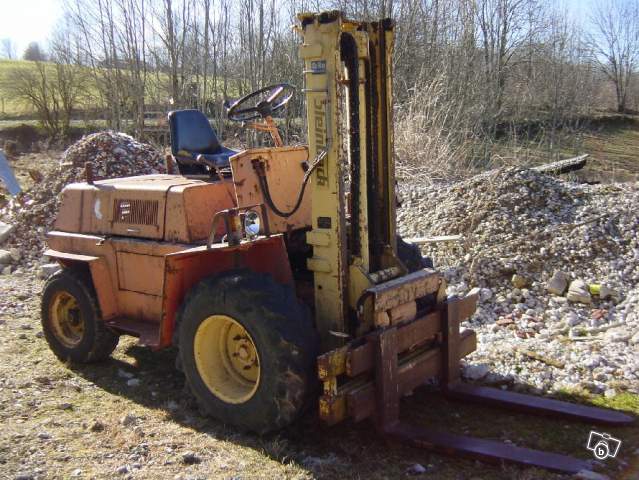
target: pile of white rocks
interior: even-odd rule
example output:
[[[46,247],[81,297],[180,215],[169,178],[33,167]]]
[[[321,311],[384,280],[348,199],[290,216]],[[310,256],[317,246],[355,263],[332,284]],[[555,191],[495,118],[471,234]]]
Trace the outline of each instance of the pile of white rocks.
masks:
[[[481,174],[464,181],[449,184],[403,185],[400,191],[404,201],[398,213],[399,230],[404,237],[462,235],[462,241],[430,243],[423,247],[423,253],[430,256],[449,282],[448,295],[463,295],[478,287],[480,299],[476,315],[466,325],[478,332],[478,351],[470,357],[465,372],[466,377],[490,383],[513,383],[521,388],[546,391],[576,387],[611,396],[625,389],[639,393],[639,188],[638,183],[590,185],[572,183],[526,169],[505,168]]]
[[[150,145],[139,142],[132,137],[123,133],[106,131],[87,135],[71,146],[65,151],[59,164],[42,175],[43,179],[27,191],[12,199],[0,212],[0,219],[5,225],[0,224],[0,272],[7,274],[19,268],[39,268],[46,260],[41,257],[45,248],[44,235],[52,226],[59,207],[59,194],[67,184],[85,180],[85,163],[92,162],[95,179],[158,173],[166,172],[162,153]]]

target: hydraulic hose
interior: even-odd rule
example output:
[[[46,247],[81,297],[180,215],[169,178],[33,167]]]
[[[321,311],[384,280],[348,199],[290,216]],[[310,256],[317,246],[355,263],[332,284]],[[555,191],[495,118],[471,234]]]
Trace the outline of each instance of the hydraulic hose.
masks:
[[[302,182],[301,188],[294,207],[290,211],[286,212],[281,210],[275,205],[270,193],[269,187],[263,163],[259,162],[254,164],[255,169],[259,180],[259,184],[267,204],[277,216],[287,218],[293,215],[299,208],[302,202],[306,186],[312,173],[326,156],[327,152],[326,150],[321,150],[318,154],[313,162],[305,173]]]

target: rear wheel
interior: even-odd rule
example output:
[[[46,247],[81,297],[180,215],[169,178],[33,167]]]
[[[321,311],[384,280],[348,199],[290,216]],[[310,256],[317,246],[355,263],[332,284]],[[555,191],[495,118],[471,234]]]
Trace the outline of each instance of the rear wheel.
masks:
[[[41,311],[42,326],[44,335],[51,349],[58,358],[64,361],[71,361],[77,363],[86,363],[103,360],[109,356],[117,346],[119,336],[105,326],[102,320],[96,296],[89,277],[73,270],[63,269],[49,278],[45,285],[42,296]]]
[[[421,251],[418,245],[404,241],[400,235],[397,235],[397,245],[398,257],[406,267],[410,273],[414,272],[423,268],[434,268],[433,262],[431,258],[422,256]]]
[[[193,393],[204,412],[224,422],[246,430],[263,433],[284,427],[296,419],[310,399],[316,383],[315,364],[319,343],[309,310],[297,300],[291,288],[277,283],[268,275],[240,271],[201,281],[189,294],[178,316],[179,328],[178,342],[181,366]]]

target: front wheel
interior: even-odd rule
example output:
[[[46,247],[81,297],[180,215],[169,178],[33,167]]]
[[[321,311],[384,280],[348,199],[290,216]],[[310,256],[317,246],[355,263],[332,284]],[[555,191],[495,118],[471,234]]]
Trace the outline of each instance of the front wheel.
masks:
[[[268,275],[240,271],[204,280],[193,288],[178,316],[179,328],[178,343],[182,368],[193,393],[204,412],[224,422],[242,429],[262,433],[282,428],[297,418],[310,398],[316,384],[315,363],[318,350],[318,338],[308,309],[298,301],[290,287],[278,284]]]

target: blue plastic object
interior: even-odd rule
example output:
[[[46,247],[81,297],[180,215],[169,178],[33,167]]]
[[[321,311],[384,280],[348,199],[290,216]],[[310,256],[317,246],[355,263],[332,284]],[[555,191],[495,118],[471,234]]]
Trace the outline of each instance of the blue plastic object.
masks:
[[[14,196],[21,193],[21,189],[4,153],[0,150],[0,177],[3,181],[7,189],[12,196]]]

